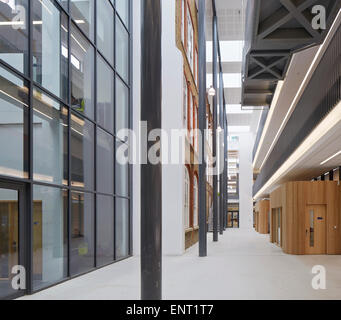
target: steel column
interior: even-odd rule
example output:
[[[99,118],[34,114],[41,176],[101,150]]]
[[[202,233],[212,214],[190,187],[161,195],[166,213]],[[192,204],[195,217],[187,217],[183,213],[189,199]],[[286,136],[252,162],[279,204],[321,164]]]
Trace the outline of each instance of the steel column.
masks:
[[[332,169],[329,173],[329,180],[332,181],[334,180],[334,172]]]
[[[224,157],[223,138],[224,131],[223,131],[219,133],[219,162],[220,169],[219,178],[219,191],[220,189],[219,198],[219,227],[220,235],[223,235],[224,228],[223,217],[224,195],[223,188],[224,180],[223,182],[224,176],[224,160],[222,163],[220,160],[225,158]],[[223,116],[223,90],[224,90],[222,70],[221,66],[220,49],[219,50],[219,80],[220,78],[219,85],[219,124],[222,131],[224,127],[223,121],[224,117]],[[219,45],[218,43],[218,48],[220,48]]]
[[[213,40],[212,44],[213,54],[212,53],[213,59],[212,67],[213,79],[213,86],[215,90],[216,94],[213,98],[213,158],[216,162],[214,167],[217,169],[218,164],[217,153],[217,121],[218,123],[217,114],[217,96],[218,92],[217,87],[217,17],[213,14],[212,29],[212,40]],[[218,172],[215,170],[213,177],[213,241],[216,242],[218,241],[218,213],[217,180],[217,176]]]
[[[199,154],[200,158],[199,165],[199,256],[203,257],[207,256],[207,241],[206,200],[206,170],[205,147],[206,137],[205,133],[206,127],[206,54],[206,23],[205,19],[206,9],[206,0],[199,0],[198,15],[198,47],[199,51],[198,64],[199,80],[198,78],[199,90],[199,108],[198,112],[199,124],[199,129],[201,133],[199,147]]]
[[[162,297],[162,270],[161,266],[162,260],[162,169],[161,164],[153,165],[147,158],[147,163],[141,165],[141,296],[142,300],[160,300]],[[147,122],[147,134],[154,129],[161,129],[161,123],[162,82],[161,67],[161,0],[143,0],[141,3],[141,111],[141,120]],[[148,150],[153,145],[152,141],[147,143]]]
[[[223,212],[224,218],[224,230],[226,230],[227,220],[226,213],[227,215],[228,196],[227,189],[227,185],[228,165],[228,132],[226,108],[225,98],[223,99],[224,103],[224,113],[223,111],[224,119],[224,183],[223,187],[224,195],[224,207],[223,205],[224,214]]]

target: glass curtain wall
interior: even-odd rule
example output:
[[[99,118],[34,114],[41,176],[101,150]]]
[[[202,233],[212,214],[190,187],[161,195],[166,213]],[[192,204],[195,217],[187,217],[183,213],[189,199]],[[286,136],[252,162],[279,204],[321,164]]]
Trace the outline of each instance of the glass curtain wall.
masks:
[[[116,163],[116,151],[123,146],[129,151],[129,143],[116,137],[119,130],[130,127],[131,110],[130,63],[131,59],[130,0],[10,0],[0,2],[0,149],[0,181],[19,181],[25,183],[28,191],[26,195],[30,209],[25,213],[31,217],[33,270],[28,270],[33,277],[28,291],[35,291],[102,266],[127,257],[131,254],[130,179],[130,166]]]

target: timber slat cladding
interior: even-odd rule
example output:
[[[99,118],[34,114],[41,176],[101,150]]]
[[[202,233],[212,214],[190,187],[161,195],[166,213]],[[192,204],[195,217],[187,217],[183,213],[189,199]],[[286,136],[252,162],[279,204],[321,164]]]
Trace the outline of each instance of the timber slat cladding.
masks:
[[[280,223],[280,230],[281,238],[280,245],[285,253],[301,255],[308,254],[341,254],[341,218],[340,203],[341,189],[336,181],[299,181],[285,183],[270,194],[270,210],[271,214],[270,225],[270,242],[277,243],[278,224]],[[280,217],[281,221],[278,222],[278,217],[273,217],[280,208],[281,213]]]
[[[255,215],[256,219],[256,231],[260,233],[261,234],[268,234],[269,232],[269,219],[270,201],[268,200],[261,200],[256,203],[256,207],[255,211],[256,211]]]

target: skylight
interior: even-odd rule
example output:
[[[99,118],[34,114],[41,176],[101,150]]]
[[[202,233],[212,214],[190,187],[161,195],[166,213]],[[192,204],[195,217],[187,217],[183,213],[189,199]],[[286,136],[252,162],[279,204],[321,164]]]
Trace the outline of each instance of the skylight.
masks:
[[[241,78],[241,73],[224,73],[223,76],[224,87],[227,88],[241,88],[242,83]],[[207,74],[207,87],[210,87],[212,84],[212,78],[213,80],[212,74]],[[216,77],[219,78],[219,77],[220,76]]]
[[[220,46],[222,62],[241,62],[242,60],[243,53],[244,41],[238,41],[240,40],[236,41],[220,41]],[[206,52],[207,62],[211,62],[213,61],[212,56],[212,41],[207,41],[206,44],[206,48],[207,48]]]

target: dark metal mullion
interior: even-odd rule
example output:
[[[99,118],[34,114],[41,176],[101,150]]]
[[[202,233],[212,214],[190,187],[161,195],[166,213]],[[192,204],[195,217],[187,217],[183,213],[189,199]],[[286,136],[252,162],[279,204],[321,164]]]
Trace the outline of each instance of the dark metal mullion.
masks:
[[[198,66],[199,78],[198,82],[199,90],[199,110],[198,114],[199,122],[199,129],[201,133],[201,140],[199,144],[199,154],[200,158],[199,163],[199,232],[199,257],[207,257],[207,231],[206,208],[207,210],[206,197],[207,190],[206,181],[206,163],[205,154],[206,156],[205,147],[206,138],[205,131],[209,128],[206,128],[206,55],[206,16],[205,18],[206,10],[206,5],[205,0],[199,0],[198,25],[198,61]]]
[[[33,289],[33,209],[33,182],[32,184],[33,176],[33,86],[32,82],[33,74],[33,11],[33,5],[32,1],[28,1],[28,24],[29,36],[28,34],[29,42],[29,78],[30,76],[29,83],[29,133],[28,140],[29,146],[28,150],[29,156],[29,178],[31,182],[27,184],[26,200],[27,208],[26,233],[25,237],[27,242],[26,249],[27,249],[25,262],[26,266],[26,277],[27,293],[32,295]]]
[[[114,28],[113,39],[114,69],[113,90],[114,94],[113,105],[113,129],[115,136],[113,142],[114,142],[113,149],[113,157],[114,161],[113,166],[113,193],[116,195],[116,185],[115,181],[116,173],[116,131],[116,83],[117,76],[116,71],[116,19],[117,17],[116,12],[116,8],[114,8],[114,15],[113,20]],[[114,195],[113,202],[113,259],[115,262],[116,258],[116,196],[115,197]]]
[[[217,183],[217,164],[218,166],[217,151],[217,118],[217,32],[216,17],[214,14],[212,21],[212,38],[213,42],[212,49],[213,61],[212,65],[213,71],[213,87],[216,93],[213,99],[213,158],[215,161],[215,170],[213,178],[213,241],[216,242],[218,241],[218,214]],[[212,0],[212,4],[214,5],[214,0]]]
[[[97,223],[98,221],[97,216],[98,212],[97,207],[98,203],[97,198],[98,198],[97,191],[97,62],[98,58],[97,37],[97,0],[94,0],[94,42],[95,46],[94,63],[94,121],[95,119],[94,128],[95,128],[94,133],[94,189],[96,193],[94,197],[94,267],[96,268],[98,267],[97,258]]]
[[[1,66],[8,69],[13,73],[15,73],[18,77],[22,78],[28,82],[30,81],[30,77],[26,75],[7,63],[8,62],[3,61],[0,57],[0,66]]]
[[[129,165],[129,210],[128,215],[129,213],[129,255],[132,255],[134,250],[133,245],[133,204],[132,206],[133,201],[131,200],[133,196],[133,166],[130,160]],[[131,33],[129,33],[129,72],[130,76],[129,83],[130,85],[133,81],[133,41]],[[133,92],[131,88],[129,88],[129,102],[128,106],[129,128],[132,129],[133,127],[133,107],[132,109],[133,101]],[[132,8],[132,4],[131,0],[127,0],[129,1],[128,13],[129,11],[129,27],[132,33],[133,31],[133,21]],[[131,154],[131,146],[129,142],[129,159]],[[115,173],[115,179],[116,177],[116,171]]]
[[[68,17],[68,74],[68,131],[68,187],[69,185],[68,192],[68,226],[67,230],[68,236],[68,246],[67,248],[68,252],[67,257],[68,255],[67,264],[67,276],[71,278],[71,241],[72,241],[71,237],[72,219],[72,199],[71,182],[72,178],[71,171],[72,158],[71,149],[71,120],[72,98],[72,84],[71,86],[72,78],[71,53],[71,18],[69,14]]]

